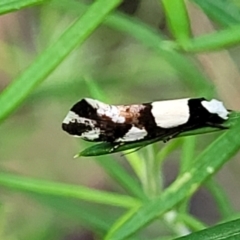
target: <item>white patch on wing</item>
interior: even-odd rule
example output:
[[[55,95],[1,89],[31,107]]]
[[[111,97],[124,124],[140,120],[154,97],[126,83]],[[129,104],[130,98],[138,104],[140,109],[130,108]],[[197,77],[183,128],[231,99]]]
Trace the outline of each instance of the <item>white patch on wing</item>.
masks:
[[[133,142],[139,140],[144,139],[145,135],[146,137],[148,133],[147,132],[145,129],[141,129],[134,126],[132,126],[132,128],[121,138],[116,140],[116,142]]]
[[[83,139],[91,141],[95,141],[94,140],[99,138],[100,133],[100,129],[95,127],[96,121],[81,117],[80,117],[75,113],[71,111],[69,111],[69,112],[63,121],[63,123],[68,124],[76,122],[81,123],[87,126],[90,126],[92,129],[88,131],[84,132],[80,135],[72,135],[75,137],[83,138]]]
[[[121,116],[120,115],[120,111],[118,107],[113,105],[106,104],[97,100],[92,99],[88,98],[85,98],[85,99],[91,106],[97,110],[97,113],[100,117],[105,116],[110,117],[113,122],[118,123],[124,123],[125,121],[125,117]]]
[[[69,111],[66,117],[64,118],[63,123],[68,124],[71,122],[74,122],[79,120],[77,119],[81,119],[80,118],[77,114],[72,111]]]
[[[100,130],[99,128],[95,128],[89,131],[85,131],[87,132],[82,133],[81,137],[86,140],[92,141],[98,139],[100,135]]]
[[[68,124],[72,122],[72,123],[76,122],[84,124],[88,126],[94,127],[94,126],[96,122],[95,120],[91,120],[87,118],[81,117],[77,114],[72,111],[69,111],[67,115],[63,121],[63,123]]]
[[[190,116],[189,108],[188,103],[189,98],[185,99],[173,100],[162,101],[158,101],[151,103],[152,107],[151,111],[157,125],[158,126],[164,128],[171,128],[176,127],[180,125],[185,124],[188,120]]]
[[[212,101],[202,101],[201,103],[203,107],[211,113],[216,114],[221,118],[225,120],[229,119],[228,118],[228,115],[229,113],[225,107],[224,107],[223,103],[215,99],[210,100]]]
[[[118,108],[116,106],[112,105],[107,105],[109,106],[105,108],[101,108],[97,109],[97,112],[99,116],[103,116],[104,115],[110,118],[111,118],[112,121],[116,123],[124,123],[125,121],[125,117],[121,116],[120,117],[120,112]]]

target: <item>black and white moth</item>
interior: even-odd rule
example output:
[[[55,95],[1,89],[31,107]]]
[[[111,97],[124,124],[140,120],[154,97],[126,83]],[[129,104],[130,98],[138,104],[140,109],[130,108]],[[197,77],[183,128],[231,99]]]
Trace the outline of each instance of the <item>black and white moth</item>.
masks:
[[[204,98],[190,98],[173,100],[157,101],[149,103],[129,105],[111,105],[89,98],[84,98],[78,102],[72,107],[62,123],[62,129],[70,134],[88,141],[99,142],[108,142],[116,146],[123,144],[142,141],[156,138],[165,141],[175,137],[179,134],[183,132],[209,126],[211,127],[223,129],[222,123],[228,119],[229,112],[220,101],[213,99],[209,101]]]

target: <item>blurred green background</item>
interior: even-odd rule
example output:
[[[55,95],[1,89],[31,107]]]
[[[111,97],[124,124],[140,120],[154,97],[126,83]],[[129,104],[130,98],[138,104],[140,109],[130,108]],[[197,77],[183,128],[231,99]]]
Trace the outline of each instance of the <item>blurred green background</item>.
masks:
[[[223,101],[228,109],[240,110],[240,76],[239,72],[240,56],[240,48],[237,46],[227,49],[197,53],[180,53],[190,64],[176,66],[164,55],[157,53],[137,39],[103,23],[91,35],[80,48],[75,49],[49,77],[33,91],[18,109],[0,125],[0,150],[1,169],[27,177],[85,186],[96,189],[125,193],[123,189],[110,178],[95,158],[85,158],[73,159],[74,155],[91,144],[71,137],[61,130],[61,122],[73,104],[84,97],[92,97],[113,104],[126,104],[148,102],[156,100],[190,97],[215,97]],[[0,198],[0,239],[8,240],[23,239],[61,239],[65,240],[98,239],[99,229],[95,230],[89,222],[94,220],[94,213],[98,211],[107,218],[117,216],[123,211],[108,206],[69,199],[14,191],[2,187]],[[76,1],[54,1],[7,14],[1,16],[0,25],[0,89],[4,89],[11,81],[22,73],[46,48],[54,43],[65,29],[83,12]],[[135,18],[149,26],[166,39],[172,39],[160,1],[132,0],[123,2],[119,9],[123,13]],[[240,210],[240,162],[238,154],[216,175],[216,180],[228,197],[233,209]],[[212,224],[219,220],[219,213],[215,202],[206,188],[202,188],[193,197],[190,207],[191,213],[207,224]],[[221,24],[213,19],[211,21],[196,3],[190,1],[187,6],[190,18],[192,34],[196,36],[208,33],[220,28]],[[175,179],[178,169],[178,163],[181,153],[181,147],[171,153],[164,165],[164,184],[167,185]],[[142,234],[152,239],[160,234],[167,234],[170,230],[165,226],[154,223]],[[215,133],[198,136],[192,141],[196,141],[196,154],[200,151],[219,135]],[[125,156],[115,154],[110,156],[97,157],[98,161],[107,158],[118,162],[134,176]],[[82,211],[85,207],[93,210],[91,219]],[[235,11],[240,11],[239,1],[230,1],[235,7]],[[164,143],[158,143],[157,147],[162,148]]]

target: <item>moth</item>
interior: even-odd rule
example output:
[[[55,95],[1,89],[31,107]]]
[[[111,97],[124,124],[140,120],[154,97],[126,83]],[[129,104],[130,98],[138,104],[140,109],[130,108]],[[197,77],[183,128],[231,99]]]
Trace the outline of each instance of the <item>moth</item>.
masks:
[[[78,102],[72,107],[63,121],[62,125],[62,129],[73,136],[82,138],[87,141],[98,142],[107,142],[111,143],[115,146],[132,142],[137,142],[157,138],[165,142],[175,137],[183,132],[209,126],[215,128],[226,129],[222,124],[228,119],[229,111],[224,107],[223,103],[215,99],[209,101],[204,98],[189,98],[161,101],[157,101],[148,103],[128,105],[110,105],[94,99],[88,98],[84,98]]]

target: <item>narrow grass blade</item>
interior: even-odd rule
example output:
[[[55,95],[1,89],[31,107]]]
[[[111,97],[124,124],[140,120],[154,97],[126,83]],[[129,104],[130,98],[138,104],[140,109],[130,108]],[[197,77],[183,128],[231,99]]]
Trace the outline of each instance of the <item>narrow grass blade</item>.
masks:
[[[99,0],[94,2],[83,16],[75,21],[62,35],[52,46],[47,49],[34,61],[30,67],[23,72],[21,76],[16,79],[1,93],[0,98],[0,104],[1,108],[0,117],[0,121],[4,119],[14,110],[18,107],[37,85],[41,83],[79,44],[83,43],[86,39],[97,27],[105,18],[121,1],[119,0]]]
[[[232,26],[240,23],[240,10],[234,3],[234,1],[219,0],[215,1],[209,0],[191,0],[201,7],[206,14],[216,21],[224,26]]]
[[[133,214],[121,224],[117,221],[114,225],[105,239],[108,240],[115,240],[126,239],[126,237],[134,233],[153,220],[171,209],[187,197],[193,194],[205,180],[213,174],[239,150],[240,146],[240,120],[232,128],[223,134],[214,142],[203,151],[195,161],[195,165],[190,169],[178,177],[176,181],[159,197],[147,203],[140,207],[136,214]]]
[[[159,32],[135,18],[127,16],[123,14],[117,13],[112,13],[105,19],[104,24],[110,27],[127,34],[138,40],[140,42],[146,47],[148,47],[151,49],[168,63],[172,68],[176,70],[179,75],[185,83],[197,93],[201,94],[204,92],[206,97],[208,96],[212,96],[213,92],[213,88],[208,80],[202,72],[198,70],[195,64],[191,62],[188,58],[178,53],[176,49],[178,50],[178,44],[174,42],[170,42]],[[87,5],[80,3],[70,3],[66,0],[54,0],[53,5],[66,10],[64,3],[68,3],[68,9],[75,14],[81,13],[83,9],[87,8]]]
[[[190,52],[199,52],[217,50],[229,47],[229,46],[233,46],[240,43],[240,25],[236,26],[234,26],[226,29],[217,31],[217,32],[197,37],[188,41],[184,42],[183,47],[185,51]]]
[[[44,195],[36,193],[27,194],[27,195],[45,206],[57,211],[59,215],[60,214],[76,222],[81,223],[81,225],[102,235],[105,234],[111,225],[111,223],[116,217],[113,216],[113,214],[108,214],[105,210],[100,210],[99,206],[88,205],[81,202],[72,201],[72,199],[61,197]]]
[[[174,0],[170,1],[166,0],[163,0],[162,2],[167,20],[167,22],[171,31],[177,42],[183,42],[191,37],[190,30],[190,24],[185,2],[184,0]]]
[[[208,239],[214,240],[218,240],[222,239],[227,240],[234,240],[240,239],[240,219],[238,219],[236,220],[227,222],[201,231],[190,234],[190,235],[174,239],[177,240],[210,240]]]
[[[24,8],[40,4],[44,2],[50,1],[48,0],[11,0],[13,1],[7,0],[1,0],[0,5],[0,15],[10,12],[16,11]]]
[[[44,195],[61,196],[74,198],[97,203],[106,204],[119,207],[131,208],[142,204],[139,200],[132,197],[96,190],[81,186],[70,185],[66,184],[28,178],[14,175],[14,174],[5,173],[1,172],[0,175],[0,185],[3,186],[20,191],[30,192],[34,192],[39,193]]]

